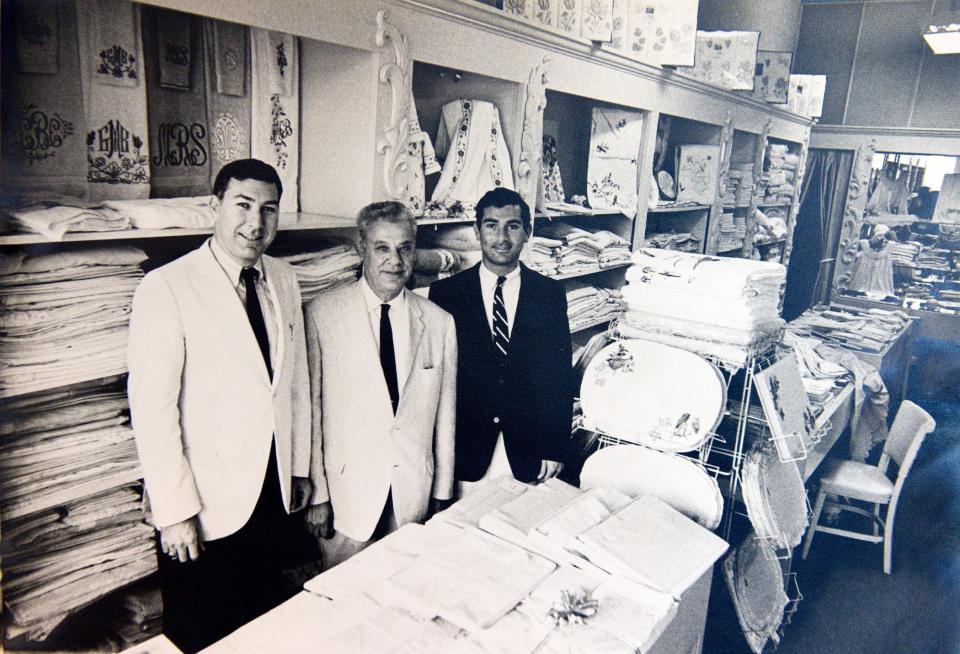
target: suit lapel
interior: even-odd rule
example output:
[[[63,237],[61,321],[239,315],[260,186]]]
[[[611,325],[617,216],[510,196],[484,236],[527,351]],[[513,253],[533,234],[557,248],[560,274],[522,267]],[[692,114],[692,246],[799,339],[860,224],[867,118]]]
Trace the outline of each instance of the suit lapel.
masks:
[[[288,319],[292,314],[293,308],[289,306],[292,299],[289,294],[280,292],[286,288],[283,284],[274,284],[279,274],[272,259],[265,256],[261,259],[266,275],[266,281],[269,292],[274,301],[275,318],[277,328],[276,360],[271,362],[273,369],[273,387],[276,388],[277,383],[281,376],[289,328]]]
[[[473,324],[477,334],[481,335],[481,339],[485,344],[484,349],[488,348],[492,351],[496,351],[491,333],[486,311],[485,303],[480,282],[480,264],[475,265],[468,273],[467,282],[467,292],[464,300],[472,310],[472,315],[470,319]]]
[[[262,365],[263,358],[245,310],[236,290],[213,255],[207,242],[197,251],[198,267],[197,291],[205,300],[205,304],[210,310],[210,315],[216,316],[217,321],[229,326],[219,332],[222,338],[232,342],[238,354],[258,363],[258,368],[262,370],[264,381],[268,382],[266,367]]]
[[[530,314],[534,311],[532,306],[536,302],[534,286],[530,271],[520,263],[520,287],[518,301],[510,336],[510,352],[514,353],[516,347],[522,349],[522,343],[528,329],[528,325],[535,323],[535,317]]]
[[[346,296],[347,303],[344,313],[343,328],[348,331],[346,342],[355,343],[356,374],[365,375],[372,380],[372,392],[380,399],[372,398],[373,406],[385,407],[388,413],[392,414],[391,402],[379,357],[379,352],[370,321],[360,281],[353,284]]]
[[[400,399],[401,405],[406,394],[406,390],[414,373],[421,344],[424,328],[422,313],[422,309],[419,302],[419,298],[413,293],[405,289],[404,290],[407,306],[409,321],[410,352],[409,363],[409,367],[403,388],[401,390]]]

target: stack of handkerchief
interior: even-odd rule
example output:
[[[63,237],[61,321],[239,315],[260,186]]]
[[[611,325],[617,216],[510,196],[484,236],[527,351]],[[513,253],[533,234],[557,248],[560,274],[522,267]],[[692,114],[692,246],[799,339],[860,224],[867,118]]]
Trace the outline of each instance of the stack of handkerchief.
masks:
[[[361,261],[355,249],[349,245],[342,245],[318,251],[280,257],[295,268],[303,302],[307,302],[321,293],[357,279],[357,272]]]
[[[730,363],[742,364],[750,354],[764,349],[779,337],[783,322],[779,315],[779,297],[787,272],[782,265],[741,259],[713,257],[645,248],[633,254],[633,264],[627,272],[627,284],[621,291],[626,310],[617,327],[623,336],[650,340],[715,357]]]

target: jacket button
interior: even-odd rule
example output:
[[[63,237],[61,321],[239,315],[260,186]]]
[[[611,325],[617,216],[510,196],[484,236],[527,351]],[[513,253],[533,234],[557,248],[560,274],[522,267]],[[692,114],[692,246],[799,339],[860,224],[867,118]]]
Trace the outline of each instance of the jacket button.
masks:
[[[495,424],[499,424],[500,420],[500,418],[498,417],[494,417],[493,419],[493,423]]]

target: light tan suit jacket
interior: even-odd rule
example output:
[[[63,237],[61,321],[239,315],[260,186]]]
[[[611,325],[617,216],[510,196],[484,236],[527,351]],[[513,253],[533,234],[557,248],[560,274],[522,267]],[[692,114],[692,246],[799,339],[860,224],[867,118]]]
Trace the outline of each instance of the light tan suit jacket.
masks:
[[[450,499],[453,491],[455,408],[457,347],[454,319],[430,301],[406,290],[410,324],[411,365],[394,417],[360,283],[356,282],[316,297],[304,308],[314,408],[311,478],[315,488],[311,503],[332,502],[335,529],[355,541],[370,540],[390,491],[398,525],[425,519],[431,497]]]
[[[259,497],[271,443],[275,439],[282,495],[288,510],[291,504],[291,476],[308,477],[310,464],[311,412],[300,292],[293,269],[288,264],[267,256],[262,257],[266,281],[279,314],[274,375],[271,382],[241,300],[206,243],[198,249],[147,274],[134,296],[128,352],[129,375],[128,390],[133,427],[155,525],[162,528],[198,514],[203,540],[217,539],[234,533],[248,521]]]

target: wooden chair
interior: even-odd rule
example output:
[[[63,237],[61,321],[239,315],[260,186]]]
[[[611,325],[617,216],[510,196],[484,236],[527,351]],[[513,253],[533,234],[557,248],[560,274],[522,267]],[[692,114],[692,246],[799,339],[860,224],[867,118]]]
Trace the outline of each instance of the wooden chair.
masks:
[[[802,558],[806,560],[814,535],[817,531],[875,543],[884,543],[883,571],[889,575],[892,567],[892,539],[898,499],[907,476],[925,437],[934,430],[936,423],[928,413],[911,401],[906,400],[901,403],[877,466],[847,460],[827,459],[802,552]],[[872,519],[872,533],[846,530],[817,524],[825,503]],[[887,473],[891,460],[898,466],[896,480],[892,482]],[[850,504],[849,499],[873,504],[872,511]],[[828,495],[840,498],[840,502],[826,501]],[[885,516],[881,518],[881,505],[888,505]]]

